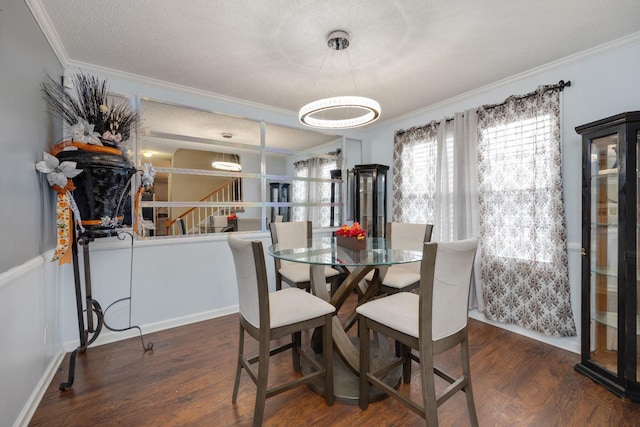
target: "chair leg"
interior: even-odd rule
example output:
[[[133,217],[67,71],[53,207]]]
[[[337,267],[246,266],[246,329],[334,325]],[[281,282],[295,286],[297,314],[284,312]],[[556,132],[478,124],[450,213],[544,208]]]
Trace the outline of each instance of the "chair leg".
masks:
[[[244,343],[244,327],[240,324],[238,352],[236,373],[234,386],[232,398],[232,403],[236,403],[241,373]]]
[[[293,369],[296,373],[301,371],[301,362],[300,358],[301,344],[301,333],[299,330],[298,332],[292,333],[291,337],[293,345],[292,350],[292,355]]]
[[[427,348],[420,348],[420,364],[423,400],[424,417],[427,426],[438,426],[437,407],[434,371],[433,355],[428,346],[424,346]]]
[[[360,392],[359,405],[362,410],[368,409],[370,384],[366,377],[370,370],[370,349],[369,330],[367,327],[367,322],[366,318],[361,316],[358,321],[359,326],[358,331],[359,331],[360,349],[360,376],[359,374]]]
[[[409,384],[411,381],[412,365],[411,367],[412,360],[409,356],[409,353],[412,349],[408,346],[396,341],[396,346],[400,345],[400,355],[403,359],[403,380],[405,384]]]
[[[268,335],[262,332],[259,342],[259,354],[258,367],[257,384],[256,400],[254,412],[253,426],[256,427],[262,426],[264,412],[266,401],[269,364],[270,342]]]
[[[325,401],[328,406],[332,406],[335,400],[334,389],[333,362],[332,328],[332,324],[333,314],[327,314],[325,325],[323,328],[323,358],[325,373]]]
[[[466,337],[461,343],[461,352],[462,366],[463,374],[466,379],[467,383],[465,387],[464,387],[471,424],[472,426],[477,427],[478,425],[478,421],[475,406],[472,388],[470,371],[469,354],[468,344],[468,340]]]

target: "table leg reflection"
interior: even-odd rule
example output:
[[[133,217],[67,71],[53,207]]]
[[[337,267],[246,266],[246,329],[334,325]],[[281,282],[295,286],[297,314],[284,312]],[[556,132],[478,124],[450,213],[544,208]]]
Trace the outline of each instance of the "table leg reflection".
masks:
[[[357,334],[347,334],[351,330],[357,333],[357,326],[352,328],[355,322],[355,308],[347,313],[343,322],[335,315],[333,319],[334,362],[334,388],[336,400],[341,403],[354,404],[359,404],[359,342]],[[311,285],[315,294],[334,305],[338,314],[344,303],[364,278],[376,266],[359,266],[352,270],[334,295],[330,296],[327,290],[324,273],[324,265],[311,265]],[[382,365],[391,358],[395,356],[395,348],[385,336],[376,337],[373,338],[372,353],[372,369]],[[358,304],[364,303],[376,295],[380,285],[380,273],[377,269],[369,286],[363,286],[364,290],[359,289],[358,294],[359,298]],[[319,362],[322,358],[322,349],[321,332],[317,330],[313,332],[311,348],[308,354]],[[400,366],[388,373],[384,381],[394,388],[400,385],[402,370]],[[370,401],[378,401],[388,396],[372,387],[370,395]],[[311,383],[310,387],[319,394],[323,394],[323,381]],[[303,367],[303,372],[311,367]]]

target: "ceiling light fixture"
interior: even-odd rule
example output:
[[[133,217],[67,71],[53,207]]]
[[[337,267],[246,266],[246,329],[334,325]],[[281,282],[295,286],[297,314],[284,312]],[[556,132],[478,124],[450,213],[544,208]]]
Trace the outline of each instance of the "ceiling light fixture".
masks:
[[[232,171],[237,172],[241,171],[241,165],[239,161],[239,156],[232,154],[227,155],[225,154],[221,154],[221,160],[217,160],[212,163],[212,167],[216,169],[227,171]]]
[[[359,96],[337,96],[314,101],[302,107],[299,112],[299,121],[306,126],[317,128],[339,129],[352,128],[366,125],[373,122],[379,118],[381,110],[379,103],[372,99]],[[337,51],[346,49],[349,45],[349,35],[346,31],[337,30],[329,33],[327,43],[330,49]],[[349,66],[354,84],[357,93],[357,83],[351,66],[351,62],[349,57]]]

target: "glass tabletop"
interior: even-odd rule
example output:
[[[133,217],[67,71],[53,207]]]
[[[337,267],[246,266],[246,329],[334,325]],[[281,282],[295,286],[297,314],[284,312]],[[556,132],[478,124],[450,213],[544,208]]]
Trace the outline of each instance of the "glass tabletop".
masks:
[[[280,248],[281,244],[276,244],[269,246],[267,251],[270,255],[287,261],[311,264],[357,266],[374,266],[400,264],[421,261],[423,252],[404,249],[392,249],[390,239],[366,237],[366,248],[362,250],[354,250],[338,246],[335,237],[315,237],[309,239],[305,248]]]

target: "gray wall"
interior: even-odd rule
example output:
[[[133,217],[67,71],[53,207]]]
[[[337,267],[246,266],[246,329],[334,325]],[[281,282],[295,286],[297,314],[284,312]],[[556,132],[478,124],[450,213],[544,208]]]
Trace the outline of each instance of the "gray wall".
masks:
[[[0,3],[0,123],[0,232],[3,241],[0,253],[0,273],[41,254],[54,245],[54,236],[53,194],[43,176],[35,171],[35,161],[42,160],[43,154],[61,135],[61,125],[55,125],[47,111],[39,89],[48,74],[59,77],[62,73],[62,67],[24,1],[4,0]]]
[[[59,271],[57,264],[49,263],[55,238],[54,194],[43,176],[35,171],[35,164],[61,135],[61,125],[54,125],[47,112],[39,89],[47,74],[58,77],[62,72],[62,67],[23,0],[0,0],[0,152],[0,235],[2,239],[0,254],[0,385],[0,426],[11,426],[28,413],[39,399],[38,395],[45,372],[53,372],[60,349],[58,318],[58,287],[55,279]]]

